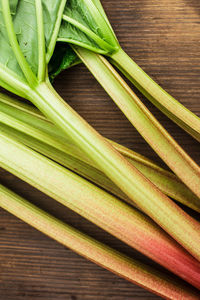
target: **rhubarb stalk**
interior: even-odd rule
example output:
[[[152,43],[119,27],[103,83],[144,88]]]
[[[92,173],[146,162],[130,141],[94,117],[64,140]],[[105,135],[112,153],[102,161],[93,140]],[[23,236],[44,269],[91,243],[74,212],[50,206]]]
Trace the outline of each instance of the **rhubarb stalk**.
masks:
[[[15,15],[12,19],[9,0],[1,0],[1,8],[0,13],[5,26],[2,26],[3,33],[0,32],[0,43],[3,47],[0,54],[0,80],[5,83],[7,87],[12,87],[22,96],[28,99],[34,104],[67,135],[93,160],[96,164],[140,209],[146,213],[167,232],[172,236],[195,257],[200,261],[200,232],[199,224],[182,210],[172,201],[159,190],[121,155],[100,135],[69,106],[49,85],[46,71],[48,62],[54,49],[65,3],[65,1],[60,1],[52,8],[52,1],[46,0],[49,4],[43,7],[41,0],[33,1],[20,0],[20,5],[15,5]],[[45,20],[49,13],[52,18],[51,22]],[[35,53],[35,45],[37,45],[37,53]],[[2,164],[6,164],[5,157]],[[44,15],[42,9],[47,12]],[[20,38],[16,35],[20,32]],[[28,15],[23,13],[29,11]],[[45,21],[40,21],[43,17]],[[46,33],[41,36],[41,32]],[[45,63],[45,67],[40,65]],[[48,33],[52,33],[50,37]],[[6,154],[7,161],[9,160]],[[29,25],[30,21],[32,26]],[[13,152],[10,157],[15,153]]]
[[[52,197],[63,205],[68,207],[118,238],[130,246],[136,249],[162,265],[200,289],[200,263],[191,256],[149,218],[133,208],[120,201],[113,196],[100,189],[81,177],[62,167],[16,141],[12,139],[7,135],[1,132],[0,135],[0,166]],[[199,230],[200,224],[195,222],[197,231]],[[180,228],[181,234],[184,228]]]
[[[182,282],[168,276],[136,260],[132,259],[117,251],[62,222],[33,205],[23,198],[12,192],[0,184],[0,206],[7,211],[43,233],[87,259],[125,279],[146,289],[160,296],[170,299],[189,299],[193,300],[198,299],[198,295],[196,291]]]
[[[200,118],[188,109],[168,93],[160,86],[138,66],[122,49],[120,49],[110,57],[113,59],[111,60],[137,88],[145,97],[149,100],[161,111],[174,122],[178,125],[198,141],[200,142]]]

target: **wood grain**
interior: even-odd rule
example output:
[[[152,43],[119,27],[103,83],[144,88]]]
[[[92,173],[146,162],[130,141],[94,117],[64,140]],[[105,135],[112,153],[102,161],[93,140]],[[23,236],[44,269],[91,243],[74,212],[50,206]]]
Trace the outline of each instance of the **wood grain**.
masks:
[[[59,299],[64,300],[102,300],[113,299],[117,300],[136,299],[160,299],[148,292],[121,279],[89,262],[56,243],[4,211],[0,209],[0,299],[5,300]],[[200,2],[196,0],[162,0],[158,1],[148,0],[103,0],[102,2],[120,41],[124,48],[137,63],[168,91],[200,117],[200,104],[199,100],[200,88]],[[60,75],[54,84],[57,90],[88,122],[104,135],[133,149],[159,162],[160,160],[129,123],[89,73],[84,66],[78,66]],[[0,170],[0,181],[4,184],[55,216],[59,218],[133,257],[137,257],[150,264],[150,261],[69,210],[65,209],[54,201],[3,170]],[[200,157],[199,144],[170,121],[146,100],[141,97],[150,109],[167,129],[193,158],[200,164]]]

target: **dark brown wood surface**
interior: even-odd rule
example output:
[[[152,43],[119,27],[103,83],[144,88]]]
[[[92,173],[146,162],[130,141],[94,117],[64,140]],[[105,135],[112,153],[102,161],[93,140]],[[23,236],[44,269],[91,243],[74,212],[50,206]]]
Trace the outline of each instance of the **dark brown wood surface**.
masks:
[[[157,297],[146,291],[125,281],[87,261],[43,235],[4,211],[0,210],[0,300],[42,299],[79,300],[85,299],[97,300],[158,299]],[[103,0],[103,4],[111,22],[123,47],[136,62],[169,92],[200,117],[200,0],[162,0],[158,1],[150,0]],[[62,74],[55,82],[55,86],[59,93],[92,125],[102,134],[159,162],[160,160],[120,112],[95,80],[91,76],[84,66],[78,66]],[[150,261],[69,210],[65,209],[54,201],[5,171],[0,170],[0,181],[8,187],[59,218],[133,257],[137,257],[150,264]],[[161,122],[192,157],[200,164],[200,148],[198,143],[170,121],[142,97],[145,103]]]

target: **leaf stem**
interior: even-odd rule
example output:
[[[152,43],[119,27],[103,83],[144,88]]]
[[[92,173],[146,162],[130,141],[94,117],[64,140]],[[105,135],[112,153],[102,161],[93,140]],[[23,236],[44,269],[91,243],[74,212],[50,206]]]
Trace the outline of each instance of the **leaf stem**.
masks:
[[[37,73],[38,81],[40,82],[44,81],[46,76],[46,50],[45,41],[44,26],[43,13],[42,4],[41,0],[35,0],[36,15],[37,23],[38,44],[38,75]]]
[[[15,88],[14,88],[5,82],[1,80],[0,81],[0,86],[5,89],[15,94],[16,95],[21,96],[21,92],[20,94],[19,91],[15,90]]]

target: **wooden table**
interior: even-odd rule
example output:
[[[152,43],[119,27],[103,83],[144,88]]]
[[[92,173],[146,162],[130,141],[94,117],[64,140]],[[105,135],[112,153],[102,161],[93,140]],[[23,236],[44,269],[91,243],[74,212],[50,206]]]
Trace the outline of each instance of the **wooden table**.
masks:
[[[43,235],[4,211],[0,209],[0,300],[7,300],[57,299],[64,300],[100,300],[157,299],[159,298],[146,291],[123,280],[87,261]],[[107,0],[103,0],[105,9],[121,43],[125,49],[136,62],[169,92],[200,117],[200,42],[200,0]],[[159,159],[117,108],[84,66],[78,66],[63,73],[55,82],[55,86],[59,93],[92,125],[102,134],[159,162]],[[1,169],[0,176],[1,182],[18,193],[52,214],[95,237],[133,257],[138,257],[150,264],[150,261],[69,210],[65,209],[54,201]],[[173,136],[191,155],[200,164],[199,144],[170,121],[147,101],[143,98],[144,102]]]

